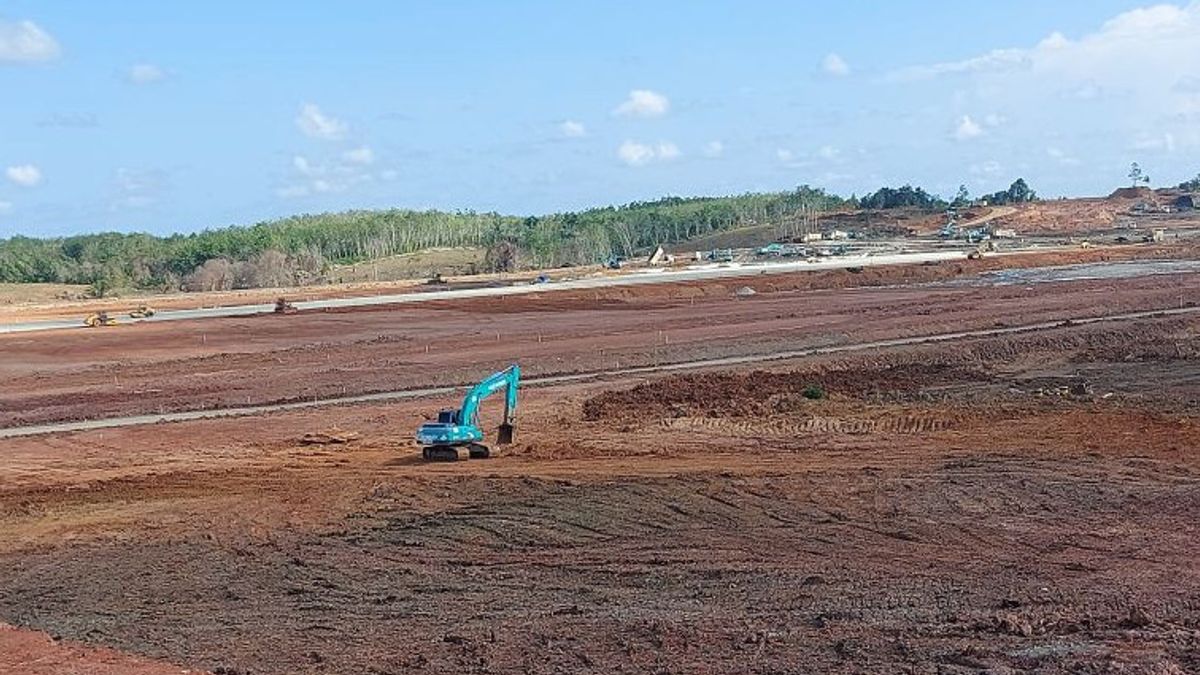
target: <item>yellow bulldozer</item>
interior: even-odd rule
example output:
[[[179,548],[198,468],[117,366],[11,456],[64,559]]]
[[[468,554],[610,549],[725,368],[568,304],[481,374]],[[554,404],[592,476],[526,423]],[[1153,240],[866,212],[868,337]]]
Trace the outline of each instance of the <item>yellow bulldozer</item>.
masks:
[[[993,242],[989,239],[982,242],[974,249],[968,252],[967,256],[968,260],[977,260],[983,258],[986,254],[994,252],[996,250]]]
[[[84,320],[85,327],[93,328],[117,325],[116,319],[109,316],[106,312],[102,311],[88,315]]]
[[[136,319],[142,319],[154,316],[156,312],[152,307],[143,304],[138,307],[129,313],[129,317]]]

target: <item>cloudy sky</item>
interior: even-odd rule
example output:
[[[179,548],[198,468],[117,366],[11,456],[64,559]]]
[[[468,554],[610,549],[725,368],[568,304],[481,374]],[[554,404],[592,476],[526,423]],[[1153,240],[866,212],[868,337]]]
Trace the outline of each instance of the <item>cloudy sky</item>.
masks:
[[[555,0],[306,3],[17,0],[0,7],[0,234],[54,235],[99,230],[186,231],[304,212],[392,206],[536,213],[659,197],[783,189],[809,182],[846,195],[911,181],[948,196],[963,182],[975,193],[1000,189],[1021,175],[1045,196],[1104,194],[1123,181],[1130,161],[1139,161],[1156,184],[1175,183],[1200,173],[1200,2],[1152,5],[1114,0],[1012,0],[1002,3],[839,0],[830,2]]]

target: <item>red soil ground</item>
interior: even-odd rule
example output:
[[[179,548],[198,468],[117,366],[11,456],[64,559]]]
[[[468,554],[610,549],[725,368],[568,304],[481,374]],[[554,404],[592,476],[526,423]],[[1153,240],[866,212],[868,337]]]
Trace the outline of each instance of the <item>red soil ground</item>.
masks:
[[[873,672],[1183,673],[1200,669],[1200,566],[1194,556],[1200,497],[1200,317],[1185,315],[804,359],[756,367],[530,388],[523,393],[517,442],[487,461],[423,464],[409,439],[420,415],[454,401],[449,397],[7,440],[0,469],[0,621],[153,659],[222,673],[417,672]],[[994,288],[933,286],[810,292],[778,287],[738,301],[729,287],[681,286],[676,295],[556,296],[426,307],[173,325],[118,332],[57,333],[3,342],[19,359],[5,361],[4,409],[15,419],[58,419],[189,405],[207,377],[210,404],[236,396],[267,400],[327,391],[340,379],[360,389],[474,376],[516,357],[531,372],[564,371],[612,361],[680,359],[1170,306],[1189,301],[1200,284],[1196,274]],[[305,431],[354,430],[361,439],[343,446],[302,446]],[[820,384],[826,398],[805,398],[809,384]]]

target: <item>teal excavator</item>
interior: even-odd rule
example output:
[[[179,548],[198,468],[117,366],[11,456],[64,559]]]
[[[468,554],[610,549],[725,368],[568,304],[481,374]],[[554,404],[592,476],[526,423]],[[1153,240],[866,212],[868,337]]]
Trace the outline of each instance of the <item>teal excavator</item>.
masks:
[[[455,461],[459,459],[459,451],[465,448],[470,459],[488,458],[491,450],[483,443],[485,435],[479,424],[479,407],[484,399],[502,390],[505,395],[504,417],[498,432],[498,445],[512,444],[517,401],[517,394],[520,377],[520,367],[515,364],[503,371],[493,374],[476,385],[467,393],[459,409],[445,409],[440,411],[436,420],[423,423],[416,433],[416,442],[422,446],[423,459],[435,461]]]

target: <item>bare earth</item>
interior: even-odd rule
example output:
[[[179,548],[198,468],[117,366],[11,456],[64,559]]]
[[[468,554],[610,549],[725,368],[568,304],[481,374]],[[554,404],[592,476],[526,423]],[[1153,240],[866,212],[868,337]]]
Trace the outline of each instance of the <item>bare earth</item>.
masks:
[[[515,359],[530,373],[562,373],[1050,321],[1055,327],[1008,335],[668,375],[612,378],[524,389],[516,442],[488,461],[425,464],[409,440],[421,414],[455,402],[449,397],[6,440],[0,471],[0,620],[67,640],[0,630],[0,672],[35,672],[43,653],[95,665],[74,672],[178,672],[180,666],[219,673],[373,672],[685,673],[906,672],[1186,673],[1200,670],[1200,525],[1200,313],[1077,326],[1069,319],[1200,303],[1200,273],[999,286],[941,282],[973,278],[981,268],[922,267],[797,275],[752,282],[755,296],[734,295],[743,282],[712,282],[331,312],[0,337],[0,425],[231,405],[471,381]],[[301,434],[332,429],[355,430],[361,439],[346,445],[305,446]],[[152,660],[119,671],[99,667],[113,652],[82,650],[72,640]]]

